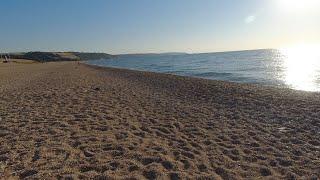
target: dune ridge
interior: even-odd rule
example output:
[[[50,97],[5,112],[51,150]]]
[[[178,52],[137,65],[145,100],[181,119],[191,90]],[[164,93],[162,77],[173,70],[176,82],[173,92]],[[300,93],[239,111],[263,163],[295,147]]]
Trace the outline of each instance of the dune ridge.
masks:
[[[42,62],[66,61],[84,61],[91,60],[108,59],[116,57],[117,56],[105,53],[101,53],[81,52],[47,52],[33,51],[35,52],[11,53],[6,53],[2,55],[4,56],[6,55],[13,59],[21,59],[32,60]]]

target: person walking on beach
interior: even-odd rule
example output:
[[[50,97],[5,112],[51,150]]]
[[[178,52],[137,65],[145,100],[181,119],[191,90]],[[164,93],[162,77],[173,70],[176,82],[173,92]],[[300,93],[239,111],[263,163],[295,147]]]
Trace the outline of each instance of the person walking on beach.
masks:
[[[6,54],[4,57],[4,61],[2,62],[7,63],[8,63],[8,58]]]

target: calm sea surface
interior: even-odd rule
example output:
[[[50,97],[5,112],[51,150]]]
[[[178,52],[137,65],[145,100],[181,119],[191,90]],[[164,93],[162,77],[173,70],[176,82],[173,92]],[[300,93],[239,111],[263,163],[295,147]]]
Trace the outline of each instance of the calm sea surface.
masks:
[[[91,61],[87,63],[102,66],[124,68],[138,70],[166,73],[210,79],[236,82],[243,83],[249,83],[276,86],[287,87],[294,89],[308,91],[320,91],[320,53],[308,54],[303,54],[306,52],[294,52],[279,50],[251,50],[249,51],[226,52],[216,53],[192,54],[156,54],[134,55],[120,55],[113,59]]]

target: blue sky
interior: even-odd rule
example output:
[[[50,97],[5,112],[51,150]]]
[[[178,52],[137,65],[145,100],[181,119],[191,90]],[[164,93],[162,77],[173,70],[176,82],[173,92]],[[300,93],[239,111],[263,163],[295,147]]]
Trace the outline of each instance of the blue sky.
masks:
[[[320,15],[318,3],[309,3],[309,7],[301,8],[302,2],[319,0],[293,0],[295,7],[282,0],[147,0],[0,0],[0,51],[4,52],[35,51],[77,51],[104,52],[116,54],[121,53],[176,52],[208,52],[263,48],[276,48],[297,43],[320,43]]]

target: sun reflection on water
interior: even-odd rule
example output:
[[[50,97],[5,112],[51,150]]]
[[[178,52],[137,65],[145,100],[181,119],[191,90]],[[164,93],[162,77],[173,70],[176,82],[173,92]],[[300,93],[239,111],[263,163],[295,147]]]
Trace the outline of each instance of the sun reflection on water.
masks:
[[[284,79],[285,83],[289,86],[295,89],[309,91],[320,91],[319,79],[320,80],[319,74],[320,76],[320,47],[313,45],[300,45],[295,47],[285,48],[280,50],[283,55]]]

